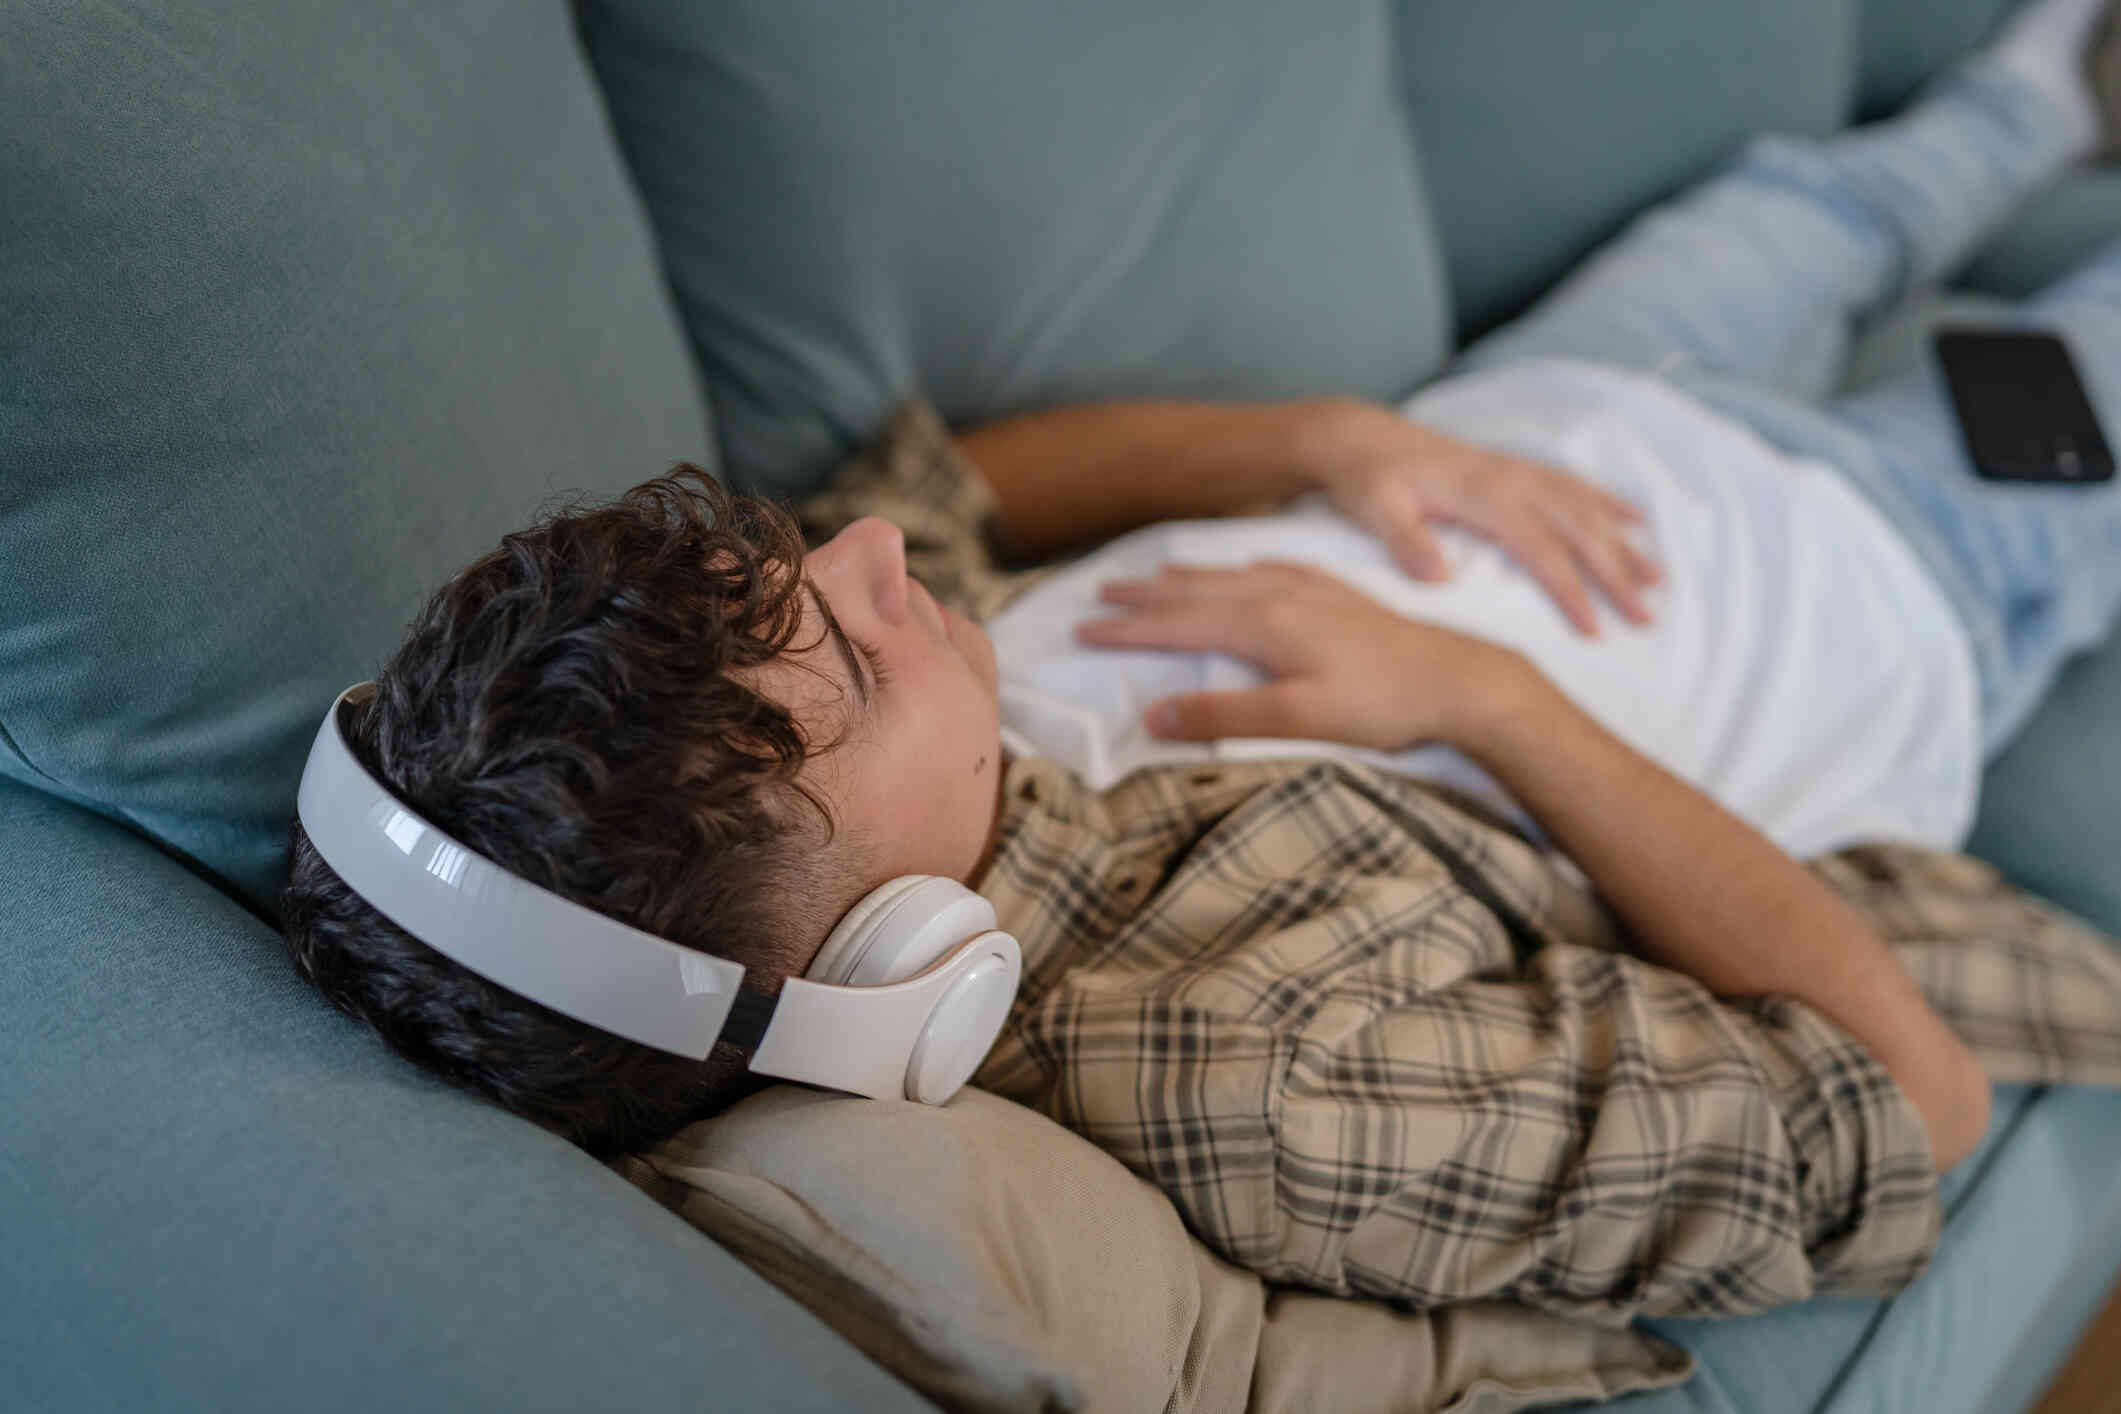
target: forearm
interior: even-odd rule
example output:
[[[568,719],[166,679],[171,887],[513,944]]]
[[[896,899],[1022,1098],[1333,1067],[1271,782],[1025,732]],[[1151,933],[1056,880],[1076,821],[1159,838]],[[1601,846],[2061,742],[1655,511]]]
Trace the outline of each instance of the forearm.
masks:
[[[1815,1007],[1865,1044],[1905,1090],[1928,1124],[1940,1172],[1968,1153],[1986,1129],[1988,1086],[1977,1061],[1932,1009],[1868,923],[1801,865],[1757,831],[1605,730],[1527,664],[1494,699],[1494,706],[1451,738],[1506,788],[1596,885],[1652,960],[1689,974],[1720,996],[1787,994]]]
[[[996,494],[998,531],[1011,547],[1025,554],[1041,554],[1117,534],[1154,521],[1221,514],[1253,503],[1290,497],[1315,486],[1323,434],[1348,406],[1344,400],[1330,398],[1279,403],[1117,402],[1040,411],[991,422],[958,434],[957,441]]]

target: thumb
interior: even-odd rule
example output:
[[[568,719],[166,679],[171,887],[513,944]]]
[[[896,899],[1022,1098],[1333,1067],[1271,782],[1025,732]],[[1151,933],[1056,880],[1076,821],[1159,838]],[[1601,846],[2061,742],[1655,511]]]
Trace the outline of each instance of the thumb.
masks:
[[[1398,483],[1380,501],[1375,529],[1401,567],[1421,580],[1438,581],[1449,578],[1450,567],[1439,545],[1426,524],[1426,508],[1420,495],[1411,488]]]
[[[1243,692],[1186,694],[1163,699],[1149,706],[1143,717],[1150,734],[1163,739],[1201,741],[1232,737],[1299,737],[1305,735],[1297,709],[1279,683]]]

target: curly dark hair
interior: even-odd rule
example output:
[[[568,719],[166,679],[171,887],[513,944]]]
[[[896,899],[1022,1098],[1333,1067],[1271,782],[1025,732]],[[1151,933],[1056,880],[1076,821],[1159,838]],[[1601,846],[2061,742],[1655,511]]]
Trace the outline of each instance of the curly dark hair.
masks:
[[[818,877],[834,834],[829,810],[797,778],[804,760],[819,749],[788,710],[749,684],[750,672],[790,649],[801,625],[801,536],[791,517],[770,503],[728,492],[698,467],[684,464],[604,505],[578,504],[550,512],[453,578],[421,610],[366,703],[348,708],[341,725],[356,756],[410,806],[460,841],[520,876],[655,936],[743,963],[747,985],[775,993],[828,929],[837,892]],[[701,1062],[616,1037],[497,986],[411,937],[359,898],[320,857],[297,819],[291,827],[290,877],[281,899],[283,929],[296,969],[340,1008],[373,1027],[394,1051],[605,1158],[645,1147],[758,1087],[744,1053],[722,1042]]]

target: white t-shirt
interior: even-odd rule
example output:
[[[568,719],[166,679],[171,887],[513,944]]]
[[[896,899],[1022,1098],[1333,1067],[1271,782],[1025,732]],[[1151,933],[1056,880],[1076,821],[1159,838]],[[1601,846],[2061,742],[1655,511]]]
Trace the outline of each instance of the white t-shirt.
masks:
[[[1636,540],[1666,571],[1646,595],[1653,623],[1630,625],[1593,586],[1601,636],[1581,636],[1538,581],[1493,541],[1451,525],[1432,525],[1454,571],[1444,583],[1420,582],[1396,568],[1382,544],[1313,497],[1275,516],[1162,523],[1124,536],[1039,584],[986,624],[999,659],[1005,743],[1063,761],[1099,788],[1146,764],[1281,756],[1340,755],[1469,789],[1544,842],[1546,837],[1495,780],[1454,749],[1437,744],[1389,754],[1324,742],[1248,739],[1202,744],[1158,741],[1144,733],[1140,714],[1151,701],[1176,693],[1241,689],[1265,680],[1255,668],[1225,655],[1083,648],[1073,637],[1078,622],[1118,612],[1096,600],[1101,581],[1153,574],[1164,563],[1230,567],[1269,557],[1303,560],[1328,571],[1402,614],[1514,646],[1602,725],[1802,859],[1866,840],[1898,839],[1955,850],[1970,831],[1980,768],[1976,678],[1969,643],[1944,597],[1892,526],[1828,465],[1793,457],[1651,376],[1569,359],[1516,362],[1433,385],[1404,404],[1405,415],[1463,439],[1553,464],[1620,493],[1646,512]]]

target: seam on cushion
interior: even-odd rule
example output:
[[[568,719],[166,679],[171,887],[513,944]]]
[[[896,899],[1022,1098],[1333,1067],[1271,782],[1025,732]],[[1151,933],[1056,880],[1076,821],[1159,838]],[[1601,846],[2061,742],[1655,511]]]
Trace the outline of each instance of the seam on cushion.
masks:
[[[0,744],[28,771],[32,773],[40,780],[55,788],[60,786],[59,781],[37,766],[22,750],[8,729],[4,719],[0,719]]]

